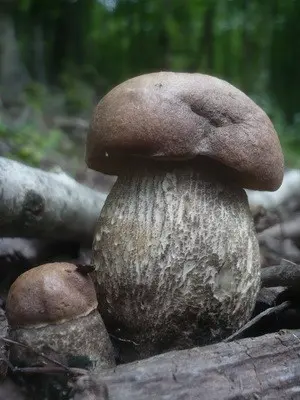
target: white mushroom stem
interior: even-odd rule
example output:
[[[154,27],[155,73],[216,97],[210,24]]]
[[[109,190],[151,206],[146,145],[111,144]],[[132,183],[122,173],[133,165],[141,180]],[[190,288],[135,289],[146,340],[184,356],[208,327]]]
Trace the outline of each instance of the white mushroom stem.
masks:
[[[191,167],[183,167],[167,171],[162,168],[146,168],[134,171],[131,166],[131,171],[123,172],[112,189],[103,208],[97,225],[93,248],[93,260],[97,270],[101,312],[108,325],[113,320],[113,325],[123,327],[129,338],[141,344],[166,345],[170,347],[188,347],[196,339],[201,343],[212,342],[228,335],[243,325],[251,315],[260,283],[259,249],[245,191],[225,181],[218,180],[206,173],[197,171]]]
[[[15,161],[0,157],[0,228],[1,236],[33,237],[68,240],[72,240],[84,243],[91,243],[97,218],[105,199],[104,195],[80,184],[64,173],[46,172],[36,168],[32,168]]]

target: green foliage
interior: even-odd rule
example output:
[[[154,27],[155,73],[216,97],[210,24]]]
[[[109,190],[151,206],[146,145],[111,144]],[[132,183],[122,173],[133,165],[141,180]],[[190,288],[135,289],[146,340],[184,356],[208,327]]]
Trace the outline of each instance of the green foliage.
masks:
[[[42,2],[38,0],[22,0],[16,10],[15,17],[26,63],[33,75],[37,75],[38,68],[38,46],[34,46],[37,25],[41,28],[44,40],[44,67],[48,81],[58,85],[61,75],[70,80],[79,78],[88,81],[99,90],[105,90],[126,78],[140,73],[162,69],[166,69],[207,72],[224,78],[239,86],[246,91],[265,91],[275,96],[286,114],[291,107],[294,113],[299,108],[300,100],[298,95],[290,96],[291,82],[300,80],[296,61],[300,56],[300,47],[292,43],[299,35],[300,2],[293,0],[275,0],[263,2],[259,0],[163,0],[118,0],[114,1],[84,0],[46,0]],[[105,4],[115,4],[115,7],[106,7]]]
[[[44,134],[42,134],[33,126],[27,125],[23,127],[13,130],[0,122],[0,141],[6,143],[9,150],[5,153],[3,155],[7,157],[21,161],[32,166],[39,166],[41,161],[45,158],[45,156],[59,148],[63,134],[57,130],[51,130]]]
[[[253,100],[263,108],[268,115],[272,121],[279,136],[282,147],[284,151],[285,159],[286,166],[292,168],[300,168],[300,134],[299,136],[300,128],[300,114],[296,115],[294,119],[291,123],[288,123],[285,115],[278,105],[273,101],[275,100],[265,94],[261,94],[260,96],[256,95],[251,96]]]
[[[91,110],[93,107],[93,96],[94,92],[90,86],[84,82],[81,78],[77,78],[75,74],[65,73],[61,75],[61,85],[64,92],[65,101],[66,107],[66,112],[69,114],[75,114],[79,113],[83,110]]]
[[[216,75],[229,81],[257,99],[271,117],[280,133],[288,162],[296,165],[300,149],[299,124],[295,117],[300,110],[300,75],[300,47],[297,41],[300,36],[300,0],[191,0],[187,1],[177,0],[44,0],[21,0],[13,13],[26,67],[35,80],[43,80],[49,85],[60,86],[65,92],[67,112],[75,114],[84,109],[91,109],[94,90],[100,96],[119,82],[138,74],[165,69],[177,71],[201,72]],[[38,88],[31,88],[29,97],[31,104],[37,107],[44,97]],[[37,36],[38,26],[43,37]],[[42,49],[37,44],[42,41]]]
[[[25,89],[25,90],[24,94],[26,98],[26,103],[30,106],[37,110],[41,109],[46,99],[48,94],[47,90],[45,86],[37,82],[31,82]]]
[[[300,168],[300,138],[299,134],[300,130],[300,121],[296,119],[292,124],[287,124],[285,120],[283,119],[281,124],[275,124],[280,137],[280,141],[283,149],[284,150],[285,160],[286,165],[291,168]]]

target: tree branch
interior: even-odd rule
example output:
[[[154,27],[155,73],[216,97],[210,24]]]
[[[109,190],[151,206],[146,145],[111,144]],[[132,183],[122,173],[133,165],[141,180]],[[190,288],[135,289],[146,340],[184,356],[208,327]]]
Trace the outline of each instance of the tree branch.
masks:
[[[223,343],[181,351],[173,351],[134,363],[122,365],[101,374],[96,378],[108,386],[109,400],[137,400],[170,399],[174,400],[187,399],[211,400],[254,399],[287,399],[296,398],[300,393],[299,383],[300,375],[299,363],[300,341],[300,331],[281,332],[250,339],[243,339],[235,342]]]
[[[290,287],[300,287],[300,266],[294,263],[286,261],[281,265],[266,267],[262,269],[262,287],[275,287],[279,286]]]
[[[32,168],[15,161],[0,157],[0,232],[2,237],[6,236],[31,237],[54,239],[71,240],[87,244],[92,242],[95,225],[105,200],[105,195],[83,186],[64,173],[46,172],[36,168]]]

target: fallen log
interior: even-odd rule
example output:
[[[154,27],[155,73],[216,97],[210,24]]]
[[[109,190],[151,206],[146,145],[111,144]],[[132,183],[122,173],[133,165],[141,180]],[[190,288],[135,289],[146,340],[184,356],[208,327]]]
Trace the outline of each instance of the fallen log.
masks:
[[[15,161],[0,157],[0,237],[15,237],[39,238],[74,241],[86,244],[91,244],[93,238],[94,228],[106,196],[80,184],[63,172],[48,172],[35,168],[30,167]]]
[[[261,278],[263,287],[275,287],[279,286],[294,287],[300,287],[300,266],[296,264],[287,261],[280,265],[272,266],[263,268],[261,274],[262,274]]]
[[[284,287],[278,286],[274,286],[276,287],[261,287],[261,288],[258,294],[256,302],[256,308],[259,311],[255,314],[257,314],[263,311],[268,308],[272,307],[277,304],[277,299],[280,294],[284,292],[286,288]]]
[[[108,386],[109,400],[150,400],[159,399],[180,400],[184,399],[197,400],[269,399],[293,399],[300,398],[300,388],[299,384],[300,376],[299,356],[300,348],[300,330],[295,331],[284,331],[255,338],[250,338],[228,343],[221,343],[209,346],[167,353],[134,363],[119,366],[100,375],[97,379]]]
[[[258,234],[258,239],[261,241],[269,237],[279,238],[282,240],[287,238],[290,239],[299,239],[300,235],[300,216],[298,215],[292,220],[283,222],[272,226],[266,229]]]

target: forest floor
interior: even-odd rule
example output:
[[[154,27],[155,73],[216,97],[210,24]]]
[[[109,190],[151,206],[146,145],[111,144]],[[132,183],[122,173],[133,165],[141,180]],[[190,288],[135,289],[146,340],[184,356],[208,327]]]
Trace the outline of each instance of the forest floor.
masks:
[[[115,179],[89,170],[85,167],[84,156],[85,138],[88,127],[89,115],[85,114],[76,117],[61,113],[52,114],[36,108],[31,105],[17,104],[8,108],[0,103],[0,156],[9,157],[33,166],[48,170],[59,167],[80,182],[98,191],[108,193]],[[262,275],[262,288],[258,297],[253,317],[273,307],[288,301],[290,305],[275,313],[267,314],[243,332],[239,337],[253,337],[285,329],[300,329],[299,285],[300,279],[300,198],[294,195],[278,208],[270,210],[258,206],[251,208],[261,249]],[[1,284],[1,305],[5,310],[5,299],[8,288],[20,273],[34,266],[55,260],[89,264],[91,249],[82,248],[79,243],[62,243],[58,241],[47,241],[18,238],[0,238]],[[13,374],[9,373],[9,377],[0,386],[0,400],[26,400],[26,380],[15,382]],[[123,349],[117,346],[116,352],[120,353]]]

